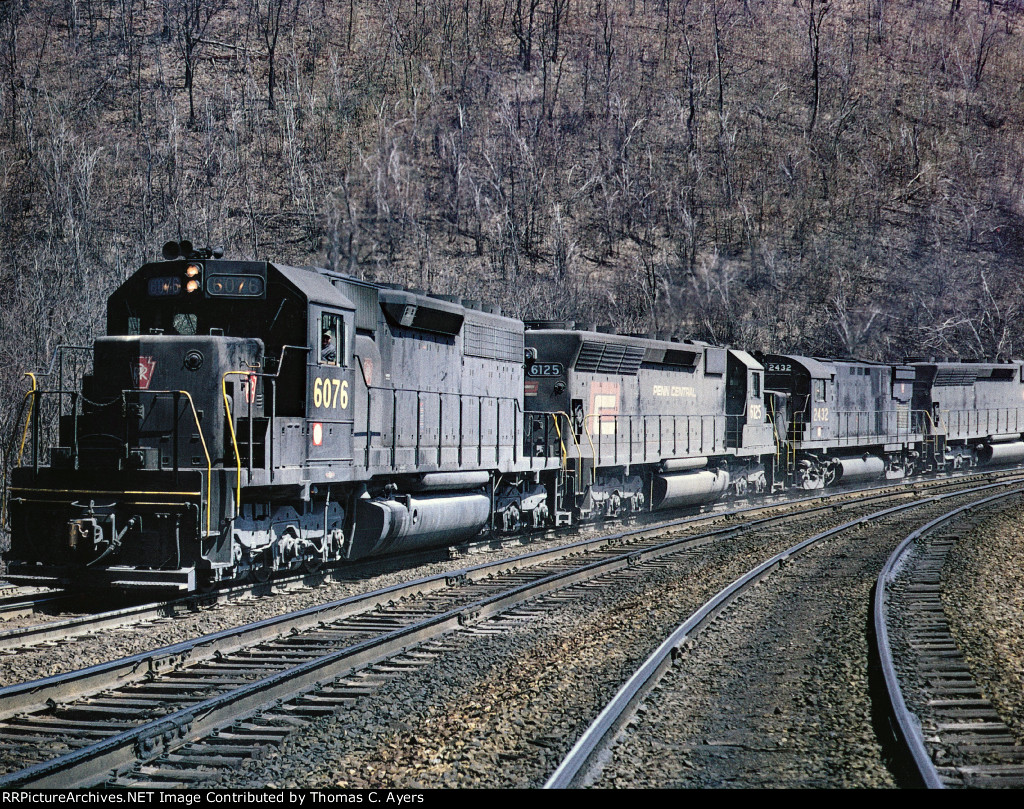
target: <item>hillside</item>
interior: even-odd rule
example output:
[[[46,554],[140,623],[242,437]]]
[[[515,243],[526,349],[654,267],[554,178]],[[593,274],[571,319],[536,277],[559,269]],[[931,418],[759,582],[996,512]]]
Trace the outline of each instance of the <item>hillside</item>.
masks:
[[[1021,315],[1024,19],[1017,3],[961,3],[686,0],[355,0],[339,5],[320,0],[0,0],[0,278],[0,387],[7,425],[23,371],[41,366],[58,343],[81,343],[102,328],[105,296],[171,237],[225,246],[227,255],[326,265],[360,276],[502,303],[507,313],[614,325],[622,331],[655,331],[767,349],[891,359],[910,354],[971,357],[1024,355]]]

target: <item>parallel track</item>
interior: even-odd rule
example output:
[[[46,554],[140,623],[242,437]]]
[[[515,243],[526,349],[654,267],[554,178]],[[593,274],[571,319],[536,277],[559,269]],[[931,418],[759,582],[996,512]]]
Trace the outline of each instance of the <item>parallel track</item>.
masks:
[[[246,595],[256,596],[275,593],[294,585],[314,586],[332,576],[351,576],[356,568],[351,566],[288,576],[263,583],[241,583],[206,594],[196,594],[168,600],[163,600],[5,629],[0,628],[0,652],[17,650],[45,643],[64,642],[75,637],[196,611]],[[741,517],[780,507],[813,507],[814,502],[824,505],[852,497],[886,497],[901,491],[919,492],[959,485],[972,478],[994,479],[997,475],[1010,473],[987,472],[917,482],[906,485],[888,485],[840,490],[797,498],[780,498],[771,502],[724,511],[714,511],[680,519],[654,519],[648,514],[642,523],[650,530],[657,530],[658,525],[678,526],[723,518]],[[49,590],[27,599],[18,593],[37,592],[32,588],[11,588],[16,591],[9,596],[0,595],[0,615],[4,613],[6,596],[10,616],[24,616],[32,613],[37,607],[70,599],[71,595]],[[467,543],[453,552],[469,556],[481,550],[513,544],[529,543],[531,538],[500,537],[496,540]],[[551,532],[540,532],[534,537],[551,538]],[[412,556],[423,558],[422,552]]]
[[[545,784],[545,788],[567,788],[583,786],[591,781],[622,730],[633,718],[647,696],[669,669],[675,656],[687,641],[709,625],[716,616],[740,596],[795,556],[802,553],[820,541],[888,516],[941,501],[948,498],[1015,484],[1011,482],[984,486],[935,496],[885,509],[817,534],[785,550],[752,569],[723,589],[673,631],[627,681],[590,726]]]
[[[0,621],[31,614],[44,605],[52,605],[69,599],[68,595],[61,592],[49,590],[40,591],[36,588],[16,588],[12,587],[10,591],[0,595]]]

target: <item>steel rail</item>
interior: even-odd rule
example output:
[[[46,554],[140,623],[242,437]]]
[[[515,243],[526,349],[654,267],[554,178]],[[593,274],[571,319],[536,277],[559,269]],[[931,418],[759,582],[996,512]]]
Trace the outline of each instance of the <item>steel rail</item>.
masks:
[[[123,625],[130,622],[172,616],[182,611],[198,609],[201,604],[217,603],[249,593],[257,594],[262,590],[305,582],[309,574],[275,579],[270,582],[236,586],[206,594],[193,594],[177,599],[131,606],[96,614],[63,619],[0,631],[0,650],[14,649],[55,640],[61,640]],[[668,530],[704,521],[742,516],[789,506],[808,506],[816,502],[820,504],[801,511],[771,516],[767,519],[797,518],[824,509],[916,492],[913,483],[907,492],[892,491],[892,486],[881,487],[881,491],[866,489],[875,493],[853,500],[841,500],[863,492],[848,490],[745,507],[725,512],[707,513],[640,525],[618,533],[574,542],[563,547],[570,553],[583,547],[623,541],[639,534]],[[495,566],[524,563],[532,564],[537,562],[536,553],[549,554],[551,550],[524,554],[503,560],[416,581],[430,581],[470,573],[487,575]],[[960,481],[931,481],[930,485],[959,485]],[[326,577],[341,569],[326,569],[321,573]],[[56,593],[53,598],[66,598],[64,593]],[[3,701],[3,690],[0,690],[0,707]],[[0,600],[0,613],[5,608]],[[830,502],[840,498],[838,505]]]
[[[133,621],[140,622],[156,618],[170,617],[184,608],[179,602],[173,601],[130,606],[95,614],[76,616],[20,627],[0,631],[0,650],[8,650],[60,640],[106,629],[118,627]]]
[[[500,572],[524,568],[602,545],[613,545],[640,531],[618,533],[594,539],[582,540],[553,549],[536,551],[511,558],[441,573],[338,600],[240,627],[232,628],[76,671],[0,688],[0,720],[22,712],[43,709],[49,700],[57,702],[114,686],[167,670],[188,660],[194,661],[233,652],[266,639],[281,636],[319,620],[335,620],[371,610],[400,599],[444,589],[459,582],[485,578]],[[738,531],[737,525],[707,533],[716,534]],[[703,535],[682,538],[678,541],[691,541]]]
[[[897,741],[903,744],[923,785],[929,789],[945,789],[944,784],[926,748],[920,722],[917,717],[907,706],[896,670],[889,638],[888,623],[889,590],[915,542],[941,525],[974,508],[984,507],[1004,499],[1024,493],[1024,488],[1009,491],[957,508],[919,528],[904,538],[891,555],[877,578],[873,608],[873,618],[877,649],[889,700],[891,716],[896,720],[892,729]]]
[[[712,618],[730,604],[743,592],[764,578],[777,567],[820,541],[894,513],[921,507],[950,498],[1015,484],[1011,482],[989,484],[961,491],[940,494],[878,511],[815,535],[794,545],[765,561],[725,587],[672,632],[668,638],[651,654],[615,695],[580,738],[545,784],[544,789],[561,789],[582,786],[588,774],[606,751],[610,749],[616,737],[646,696],[655,686],[671,665],[674,655],[688,637],[704,628]],[[963,508],[975,506],[974,502]]]
[[[0,596],[0,616],[7,616],[11,613],[15,613],[31,611],[44,604],[68,599],[70,597],[65,593],[52,591],[43,593],[16,593],[5,596]]]
[[[171,748],[204,736],[265,706],[299,696],[344,674],[374,664],[409,648],[484,619],[549,592],[562,589],[600,574],[634,566],[638,560],[677,551],[680,539],[642,551],[631,550],[566,571],[560,571],[386,633],[268,676],[233,691],[206,699],[196,704],[72,752],[0,778],[0,790],[28,786],[36,788],[78,787],[95,784],[98,775],[160,754],[165,746]],[[740,529],[733,527],[719,532],[736,533]]]
[[[917,489],[883,487],[879,490],[843,491],[737,509],[731,512],[694,515],[630,528],[611,534],[572,542],[565,545],[425,577],[236,628],[232,628],[76,671],[0,688],[0,721],[23,711],[41,710],[49,700],[57,702],[107,688],[114,687],[164,671],[187,660],[195,662],[218,654],[229,654],[251,644],[296,630],[314,620],[335,620],[387,604],[389,601],[446,588],[453,582],[479,580],[503,571],[528,567],[570,555],[611,546],[648,534],[654,534],[710,520],[752,516],[760,512],[769,512],[765,517],[679,538],[678,543],[692,543],[771,522],[803,518],[816,512],[859,505],[871,500],[920,494]],[[67,637],[68,632],[80,633],[143,618],[141,612],[137,616],[113,615],[108,623],[105,616],[91,616],[43,624],[40,629],[11,630],[9,642],[0,633],[0,648],[15,646],[31,637],[40,643],[44,638]],[[190,596],[180,601],[165,603],[154,608],[153,618],[176,606],[181,607],[212,596]],[[960,485],[961,481],[935,481],[928,486]],[[805,509],[774,513],[787,505]],[[228,597],[239,590],[228,590]]]
[[[0,688],[0,721],[23,711],[41,710],[49,700],[57,702],[147,677],[189,660],[196,661],[219,654],[229,654],[246,646],[306,626],[314,615],[337,620],[414,594],[443,589],[456,580],[472,581],[506,570],[523,568],[568,555],[616,544],[641,536],[684,527],[707,520],[751,516],[760,512],[770,512],[765,518],[681,538],[680,542],[693,542],[768,522],[803,518],[818,511],[858,505],[873,499],[921,494],[914,483],[910,489],[859,490],[816,495],[792,501],[758,505],[724,513],[695,515],[636,527],[611,534],[572,542],[555,548],[526,553],[493,562],[437,574],[258,622],[246,627],[233,628],[79,670]],[[79,634],[145,618],[142,612],[129,616],[126,609],[108,619],[104,614],[42,624],[39,628],[16,629],[0,635],[0,648],[65,637],[71,632]],[[189,608],[198,598],[201,602],[211,596],[190,596],[178,602],[167,602],[153,609],[152,617],[165,616],[169,608]],[[959,485],[962,481],[927,482],[928,487]],[[811,506],[798,511],[773,513],[787,506]],[[227,598],[239,591],[227,590]]]
[[[215,603],[247,593],[258,595],[260,591],[305,582],[311,575],[328,577],[352,569],[347,567],[326,567],[317,574],[308,573],[249,584],[236,584],[208,593],[192,594],[176,599],[133,606],[91,615],[58,620],[0,631],[0,650],[18,648],[54,640],[61,640],[123,625],[128,621],[171,616],[183,609],[195,609],[196,603]],[[871,499],[882,499],[902,493],[911,494],[919,492],[921,487],[942,487],[961,484],[965,481],[961,476],[902,484],[904,491],[898,491],[899,483],[887,483],[881,486],[854,487],[800,497],[790,497],[719,512],[708,512],[680,518],[647,522],[623,533],[584,541],[596,543],[627,538],[638,532],[651,532],[711,520],[733,517],[790,506],[804,506],[816,502],[823,504],[816,508],[833,508],[828,503],[832,500],[861,503]],[[969,476],[992,478],[996,474],[1012,474],[1012,472],[972,472]],[[54,591],[53,599],[69,597],[70,593]],[[424,551],[418,551],[408,555],[412,558],[423,557]],[[0,614],[8,610],[0,595]],[[813,507],[793,516],[813,513]],[[857,495],[866,495],[856,500],[842,500]],[[32,605],[26,602],[25,610]]]
[[[96,782],[97,773],[158,756],[162,744],[172,749],[272,703],[305,692],[338,676],[337,672],[364,667],[400,651],[553,590],[561,589],[599,574],[633,566],[641,560],[674,553],[703,538],[739,533],[755,524],[798,518],[833,505],[818,505],[803,512],[786,512],[696,535],[677,537],[646,548],[631,547],[611,558],[557,572],[389,632],[259,680],[236,691],[208,698],[190,708],[150,721],[70,753],[0,778],[0,786],[73,786]],[[329,607],[334,621],[407,595],[421,594],[472,578],[484,579],[495,572],[514,570],[550,559],[565,559],[568,549],[590,550],[601,541],[610,550],[620,539],[657,532],[698,519],[691,517],[602,537],[435,576],[275,618],[69,674],[0,689],[0,713],[9,716],[101,690],[106,687],[127,684],[177,667],[186,660],[197,660],[249,647],[263,639],[276,639],[294,629],[322,622]],[[874,495],[840,504],[852,505],[878,497]],[[773,509],[762,506],[749,511]],[[899,490],[889,496],[907,494]]]
[[[786,513],[687,537],[676,537],[645,548],[629,547],[610,557],[551,573],[427,618],[267,676],[228,693],[212,696],[190,707],[150,721],[64,755],[0,777],[0,788],[80,786],[97,783],[97,775],[153,758],[168,749],[202,737],[269,704],[296,697],[353,670],[369,666],[406,649],[504,611],[523,602],[606,573],[635,566],[638,562],[678,552],[701,538],[738,534],[753,525],[806,515]],[[95,680],[84,688],[81,681],[100,670],[134,680],[150,671],[168,669],[189,658],[197,646],[203,646],[204,657],[213,654],[213,646],[222,651],[253,645],[256,634],[276,638],[295,626],[324,621],[324,607],[314,607],[285,617],[266,620],[245,628],[226,631],[206,638],[64,676],[0,690],[4,715],[25,711],[29,704],[46,705],[48,684],[63,688],[63,700],[74,683],[82,693],[98,689]],[[508,570],[510,559],[392,587],[368,595],[373,604],[385,604],[405,594],[422,593],[429,583],[439,588],[473,576],[483,580],[497,569]],[[328,606],[362,613],[368,606],[368,596],[354,596]],[[528,554],[517,561],[565,558],[562,548]],[[651,527],[603,538],[612,550],[615,538],[652,531]],[[595,539],[572,543],[578,547],[594,545]],[[928,501],[917,501],[896,508],[912,507]]]
[[[271,587],[270,583],[257,583],[237,585],[208,593],[193,594],[169,600],[131,605],[112,610],[49,621],[22,627],[0,630],[0,651],[35,645],[50,641],[62,640],[124,625],[129,623],[176,616],[182,613],[197,611],[204,607],[222,603],[247,595],[257,595]],[[292,585],[305,586],[310,573],[273,580],[273,586],[285,591]],[[68,599],[81,594],[77,593],[59,593],[55,598]],[[4,609],[0,601],[0,612]]]

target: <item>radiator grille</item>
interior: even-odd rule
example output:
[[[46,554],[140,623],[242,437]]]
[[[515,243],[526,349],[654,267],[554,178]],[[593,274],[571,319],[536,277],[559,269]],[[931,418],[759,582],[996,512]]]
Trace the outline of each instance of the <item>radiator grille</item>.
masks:
[[[524,362],[524,337],[521,331],[471,322],[467,322],[464,327],[464,351],[466,355],[508,362]]]
[[[644,349],[638,347],[601,343],[593,341],[584,341],[575,366],[576,371],[632,376],[637,374],[644,356]]]
[[[937,370],[935,378],[933,382],[933,386],[972,386],[975,384],[977,377],[976,371],[972,369],[962,368],[941,368]]]

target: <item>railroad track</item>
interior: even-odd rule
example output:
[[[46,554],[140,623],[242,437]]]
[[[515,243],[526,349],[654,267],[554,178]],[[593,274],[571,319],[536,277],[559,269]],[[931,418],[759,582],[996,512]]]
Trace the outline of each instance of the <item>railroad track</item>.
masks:
[[[879,574],[874,601],[874,622],[878,656],[884,674],[894,736],[905,747],[903,759],[919,784],[935,789],[951,787],[1016,788],[1024,787],[1024,750],[977,683],[951,631],[942,602],[940,573],[947,554],[970,528],[978,509],[999,505],[1015,493],[1004,493],[942,515],[905,538]]]
[[[257,597],[273,593],[288,592],[291,588],[314,586],[324,580],[325,574],[303,574],[279,579],[272,583],[253,583],[235,586],[204,594],[195,594],[173,599],[135,604],[26,625],[0,630],[0,652],[12,652],[41,644],[58,642],[65,643],[71,639],[112,629],[146,624],[155,621],[179,616],[246,597]],[[45,604],[62,603],[80,597],[80,594],[53,593],[26,602],[26,614]]]
[[[864,508],[862,500],[851,499],[763,517],[771,508],[752,509],[743,521],[687,536],[664,538],[665,531],[690,525],[692,517],[653,531],[647,527],[465,569],[325,605],[79,671],[0,690],[0,764],[6,771],[0,787],[89,785],[105,782],[111,770],[122,774],[111,783],[120,786],[183,783],[211,777],[210,769],[253,756],[254,746],[281,740],[298,720],[339,710],[392,674],[418,666],[443,653],[446,636],[543,595],[681,552],[690,552],[758,526],[851,507]],[[889,497],[914,498],[918,493],[903,488]]]
[[[41,606],[59,603],[68,599],[66,594],[51,590],[41,591],[34,588],[19,588],[11,587],[9,591],[0,594],[0,621],[32,614]]]
[[[966,492],[952,492],[882,510],[821,532],[788,548],[753,568],[724,588],[675,629],[626,682],[601,712],[546,782],[546,788],[576,787],[596,783],[603,786],[630,784],[627,775],[625,784],[601,779],[602,770],[612,758],[614,745],[623,738],[623,730],[632,724],[647,725],[647,719],[638,719],[638,711],[645,710],[658,714],[659,709],[646,706],[646,700],[670,670],[677,659],[688,654],[694,643],[701,643],[700,633],[714,623],[716,618],[756,585],[822,541],[871,524],[890,521],[907,512],[933,506],[947,499],[971,494],[979,495],[1014,483],[984,485]],[[735,758],[751,757],[761,763],[785,749],[768,739],[757,741],[759,730],[746,729],[727,735],[726,749],[735,749]],[[670,734],[659,725],[656,730],[634,732],[644,738],[657,736],[660,740],[657,745],[666,759],[674,756],[665,740]],[[681,743],[680,750],[692,752],[692,744],[705,747],[719,743],[706,740]],[[663,714],[681,711],[680,704],[666,701],[660,709]],[[626,759],[625,754],[619,772],[640,766],[636,758]],[[669,688],[674,693],[688,686],[677,678]],[[644,744],[638,741],[631,746],[633,756]],[[673,720],[669,716],[663,724],[672,726]],[[973,503],[961,507],[958,511],[973,508]],[[701,678],[712,676],[702,668]],[[643,786],[658,785],[647,780]],[[762,783],[772,783],[770,777]],[[1007,496],[1002,494],[990,500]]]
[[[75,638],[118,628],[140,625],[199,611],[240,598],[279,594],[295,587],[315,587],[331,578],[358,576],[361,571],[373,569],[374,562],[282,577],[269,582],[242,583],[209,593],[131,605],[50,620],[0,630],[0,652],[12,653],[43,644],[66,643]],[[646,519],[634,522],[636,527],[650,525],[652,529],[663,523],[677,526],[745,514],[755,514],[780,507],[808,508],[818,504],[836,503],[848,498],[885,497],[904,491],[920,492],[960,485],[971,479],[993,479],[1002,473],[987,472],[979,475],[957,475],[918,482],[905,486],[859,487],[799,498],[782,497],[770,502],[724,511],[714,511],[666,522],[665,518],[654,519],[648,514]],[[11,594],[0,593],[0,617],[23,617],[32,615],[38,608],[72,601],[72,595],[50,590],[40,592],[34,588],[16,588],[10,586]],[[492,539],[467,543],[450,551],[456,556],[468,557],[497,548],[506,549],[553,537],[552,532],[536,532],[527,538],[516,537]],[[392,564],[422,561],[427,555],[421,552]],[[436,552],[429,557],[436,559]]]

